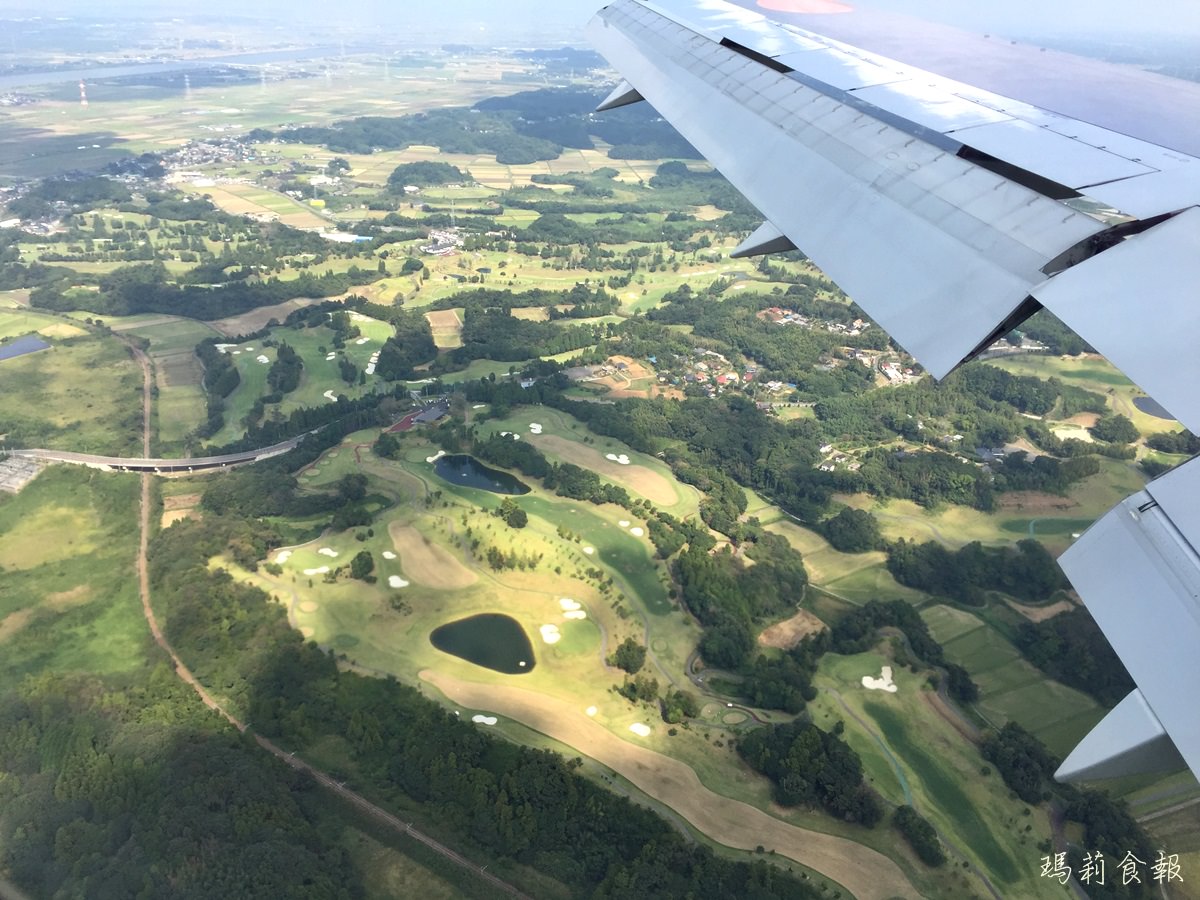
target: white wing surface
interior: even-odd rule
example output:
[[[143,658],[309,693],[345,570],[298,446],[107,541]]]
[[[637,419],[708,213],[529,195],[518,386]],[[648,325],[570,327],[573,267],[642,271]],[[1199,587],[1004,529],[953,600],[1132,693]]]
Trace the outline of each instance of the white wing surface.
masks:
[[[1178,149],[1185,141],[1157,144],[968,85],[718,0],[616,0],[594,16],[588,36],[625,79],[601,109],[646,99],[762,212],[765,224],[735,252],[744,256],[799,247],[935,376],[941,378],[1042,307],[1049,308],[1195,432],[1200,433],[1200,302],[1200,159]],[[1200,679],[1200,517],[1184,510],[1200,508],[1200,462],[1188,463],[1098,521],[1061,562],[1141,688],[1090,735],[1059,772],[1065,778],[1130,771],[1150,761],[1180,763],[1175,747],[1200,775],[1200,725],[1186,694]],[[1151,638],[1151,623],[1161,616],[1170,641]]]

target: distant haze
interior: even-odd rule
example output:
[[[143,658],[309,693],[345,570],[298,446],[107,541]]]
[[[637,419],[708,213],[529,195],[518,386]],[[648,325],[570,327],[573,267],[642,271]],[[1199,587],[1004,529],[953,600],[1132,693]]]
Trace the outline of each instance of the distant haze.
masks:
[[[0,0],[0,15],[123,17],[221,16],[270,19],[278,23],[296,22],[302,25],[337,23],[355,29],[384,28],[400,39],[406,26],[425,32],[432,30],[483,43],[490,38],[509,38],[524,32],[560,31],[581,41],[581,28],[607,0],[339,0],[202,0],[193,3],[176,0],[130,0],[104,5],[93,0],[46,0],[35,4],[27,0]],[[977,0],[842,0],[851,7],[909,14],[978,32],[1026,38],[1055,34],[1104,35],[1158,34],[1200,38],[1200,4],[1191,0],[1005,0],[996,3]],[[755,0],[740,0],[741,5],[755,8]]]

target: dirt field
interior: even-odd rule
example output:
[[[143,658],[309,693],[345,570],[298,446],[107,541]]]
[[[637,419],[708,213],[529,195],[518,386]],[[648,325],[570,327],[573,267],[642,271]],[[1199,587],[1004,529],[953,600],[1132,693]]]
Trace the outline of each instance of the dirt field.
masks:
[[[1019,511],[1031,513],[1070,510],[1078,508],[1079,504],[1070,498],[1047,493],[1032,491],[1015,491],[1001,494],[997,500],[997,510],[1002,511]]]
[[[1062,612],[1067,612],[1075,608],[1074,604],[1067,600],[1063,600],[1046,606],[1029,606],[1010,600],[1006,602],[1012,609],[1031,621],[1036,623],[1044,621]]]
[[[532,321],[549,321],[549,313],[547,307],[519,307],[510,309],[510,315],[514,318]]]
[[[808,610],[800,610],[792,617],[769,627],[759,634],[757,640],[759,645],[787,650],[792,648],[808,635],[818,633],[827,627],[824,622]]]
[[[409,580],[428,587],[444,589],[461,589],[476,582],[477,576],[446,549],[425,539],[414,527],[392,522],[389,526],[389,532],[398,555],[405,575]]]
[[[462,343],[461,338],[463,323],[460,316],[461,310],[454,309],[429,312],[424,314],[430,325],[435,343],[439,349],[460,347]]]
[[[645,793],[661,801],[701,831],[723,845],[750,851],[760,845],[808,866],[839,882],[860,900],[886,900],[890,898],[919,896],[898,865],[880,853],[850,840],[792,826],[752,806],[707,790],[691,768],[679,761],[621,739],[570,703],[526,690],[505,685],[472,683],[425,669],[419,676],[440,690],[449,699],[470,708],[499,713],[577,749],[621,774]]]
[[[207,323],[223,334],[231,337],[254,332],[266,326],[272,318],[282,323],[287,315],[295,310],[319,303],[331,298],[300,298],[273,305],[256,308],[240,315],[212,321]]]
[[[594,471],[623,485],[660,506],[670,506],[677,503],[679,499],[669,480],[662,475],[644,466],[633,464],[625,465],[606,459],[603,453],[587,445],[554,435],[529,435],[531,443],[554,454],[571,463]]]

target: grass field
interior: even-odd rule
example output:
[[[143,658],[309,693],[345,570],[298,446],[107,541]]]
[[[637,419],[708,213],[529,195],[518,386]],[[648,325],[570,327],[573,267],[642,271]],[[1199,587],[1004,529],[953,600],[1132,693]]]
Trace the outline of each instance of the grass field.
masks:
[[[13,685],[26,675],[56,671],[97,673],[126,671],[141,665],[146,628],[138,601],[133,566],[137,540],[136,518],[138,482],[135,478],[66,466],[52,466],[15,496],[0,493],[0,563],[5,575],[0,580],[0,680]]]
[[[39,313],[17,308],[0,308],[0,340],[36,333],[49,338],[58,339],[77,337],[87,333],[85,329],[72,324],[61,316]]]
[[[13,444],[118,455],[140,449],[142,376],[139,367],[123,344],[111,337],[87,335],[52,344],[50,349],[0,362],[0,433],[9,432]]]

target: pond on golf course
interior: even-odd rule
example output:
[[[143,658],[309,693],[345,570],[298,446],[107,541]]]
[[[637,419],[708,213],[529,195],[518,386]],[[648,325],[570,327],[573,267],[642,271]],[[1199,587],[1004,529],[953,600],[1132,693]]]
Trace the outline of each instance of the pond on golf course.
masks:
[[[531,642],[522,627],[515,619],[503,614],[487,613],[475,615],[439,626],[430,635],[430,641],[438,650],[504,674],[523,674],[532,670],[536,663]]]
[[[488,467],[469,455],[455,454],[441,457],[435,461],[435,473],[449,483],[477,488],[499,494],[512,495],[526,494],[530,491],[529,487],[508,473]]]

